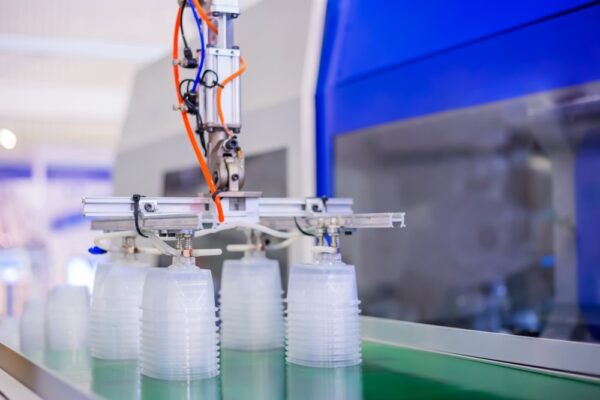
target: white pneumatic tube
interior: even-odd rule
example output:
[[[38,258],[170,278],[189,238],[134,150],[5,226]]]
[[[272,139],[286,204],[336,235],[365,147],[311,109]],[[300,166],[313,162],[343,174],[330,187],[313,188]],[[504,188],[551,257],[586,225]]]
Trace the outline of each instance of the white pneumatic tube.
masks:
[[[357,295],[355,268],[341,262],[339,254],[325,254],[317,254],[316,263],[295,265],[291,267],[287,297],[287,336],[286,357],[288,362],[311,367],[341,367],[361,364],[361,345],[359,311],[359,301]]]

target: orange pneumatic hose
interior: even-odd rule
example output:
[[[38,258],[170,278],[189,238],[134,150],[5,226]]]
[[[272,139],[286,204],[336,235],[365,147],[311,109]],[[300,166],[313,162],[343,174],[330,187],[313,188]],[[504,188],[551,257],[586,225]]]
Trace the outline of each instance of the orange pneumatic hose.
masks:
[[[179,66],[176,61],[179,55],[179,39],[180,19],[182,10],[180,7],[179,9],[176,20],[173,39],[173,47],[172,51],[173,65],[173,73],[178,102],[181,109],[181,114],[185,127],[188,138],[190,141],[204,177],[214,201],[217,211],[219,223],[224,223],[224,215],[220,197],[216,194],[216,188],[211,176],[209,169],[194,136],[193,130],[186,112],[183,107],[183,99],[179,90]],[[202,10],[202,8],[198,6],[198,10]],[[198,0],[194,0],[196,4]]]
[[[226,124],[224,120],[224,115],[222,107],[222,92],[225,86],[239,76],[246,70],[247,66],[243,57],[240,57],[240,68],[234,73],[228,77],[218,86],[216,94],[216,98],[218,115],[220,123],[222,124],[225,131],[230,138],[233,134],[229,129]]]
[[[212,22],[203,9],[198,0],[193,0],[194,5],[199,14],[201,19],[206,23],[210,30],[214,32],[214,33],[218,33],[218,29],[214,23]]]

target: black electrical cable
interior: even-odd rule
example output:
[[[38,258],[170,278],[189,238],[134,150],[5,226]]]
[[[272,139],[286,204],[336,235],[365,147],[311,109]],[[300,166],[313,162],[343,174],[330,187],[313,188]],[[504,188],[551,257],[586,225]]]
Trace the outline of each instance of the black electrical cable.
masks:
[[[209,89],[214,88],[218,86],[223,87],[219,82],[219,78],[217,72],[213,70],[209,69],[206,69],[203,73],[200,82],[204,87]],[[207,81],[209,73],[210,74],[214,75],[213,76],[212,82],[208,83]]]
[[[203,122],[199,111],[196,114],[196,121],[197,125],[196,132],[199,136],[201,146],[204,152],[204,155],[207,156],[207,147],[205,138],[204,133],[204,129]]]
[[[195,82],[191,79],[183,79],[179,84],[179,90],[180,94],[185,101],[186,98],[186,94],[188,97],[191,92],[189,87],[191,82],[192,83]],[[186,91],[184,94],[183,90],[183,85],[186,84],[187,84]]]
[[[326,196],[322,196],[321,199],[323,203],[325,213],[326,212],[328,212],[327,201],[328,203],[329,198]]]
[[[144,234],[141,230],[139,226],[139,215],[140,211],[139,208],[139,204],[140,200],[143,196],[139,194],[136,194],[132,195],[132,201],[134,202],[133,206],[134,206],[133,214],[134,218],[134,222],[137,233],[141,236],[145,238],[148,238],[148,236]]]
[[[183,79],[179,84],[179,92],[183,100],[186,107],[188,113],[194,115],[198,115],[199,113],[198,106],[197,101],[198,103],[198,94],[191,91],[190,86],[194,81],[191,79]],[[183,90],[183,86],[187,84],[185,93]]]
[[[303,235],[312,237],[316,237],[316,235],[312,233],[306,231],[302,229],[302,228],[298,222],[296,217],[294,217],[294,220],[296,227]]]
[[[10,399],[6,394],[5,396],[4,392],[0,391],[0,398],[7,400],[11,400]]]
[[[195,132],[198,134],[205,157],[207,154],[207,147],[204,132],[204,125],[197,104],[197,93],[193,92],[190,86],[194,83],[194,79],[183,79],[179,84],[179,92],[189,113],[196,116],[196,124],[197,124]],[[184,12],[187,5],[187,0],[183,0],[181,4],[180,23],[180,31],[185,49],[189,48],[189,46],[184,32],[183,21]],[[213,84],[215,87],[218,82],[218,76]],[[185,93],[183,91],[183,86],[186,84]]]
[[[183,23],[183,17],[187,2],[187,0],[183,0],[181,7],[180,22],[180,32],[183,40],[184,46],[185,48],[189,48],[188,43],[185,36],[184,32]]]

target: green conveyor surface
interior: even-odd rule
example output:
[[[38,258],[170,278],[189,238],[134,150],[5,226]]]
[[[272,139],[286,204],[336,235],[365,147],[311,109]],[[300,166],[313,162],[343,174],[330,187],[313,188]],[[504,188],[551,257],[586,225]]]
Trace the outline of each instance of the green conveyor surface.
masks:
[[[216,378],[191,382],[173,382],[157,380],[140,375],[135,362],[100,361],[78,353],[45,353],[43,363],[68,381],[108,399],[290,399],[317,400],[345,399],[504,399],[600,399],[600,384],[593,380],[570,377],[417,350],[363,342],[363,364],[355,367],[332,369],[309,368],[286,364],[283,351],[248,352],[223,350],[221,374]]]

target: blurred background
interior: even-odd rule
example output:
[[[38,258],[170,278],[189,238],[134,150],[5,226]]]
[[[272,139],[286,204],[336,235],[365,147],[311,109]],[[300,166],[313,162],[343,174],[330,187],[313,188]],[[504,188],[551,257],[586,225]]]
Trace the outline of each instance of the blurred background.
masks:
[[[599,341],[600,269],[600,211],[600,35],[593,23],[600,16],[598,2],[583,1],[527,2],[464,7],[433,1],[410,5],[400,2],[379,22],[379,10],[389,2],[241,0],[243,16],[236,25],[236,38],[250,64],[243,88],[244,133],[241,139],[248,157],[248,190],[262,190],[265,196],[332,195],[355,198],[355,212],[407,211],[407,230],[361,232],[343,240],[344,261],[356,264],[363,311],[366,315],[497,332],[583,341]],[[193,196],[204,189],[177,115],[170,110],[174,100],[168,57],[176,1],[148,0],[85,2],[70,0],[0,0],[0,316],[18,316],[26,298],[43,297],[49,288],[62,282],[90,286],[98,257],[86,253],[95,235],[81,216],[81,197],[130,194]],[[272,254],[282,262],[284,278],[288,263],[308,258],[300,247],[287,254]],[[221,260],[210,260],[218,279]],[[453,17],[469,20],[459,30]],[[405,23],[394,22],[392,16],[401,15]],[[234,239],[224,236],[211,246]],[[192,33],[192,20],[184,22]]]

